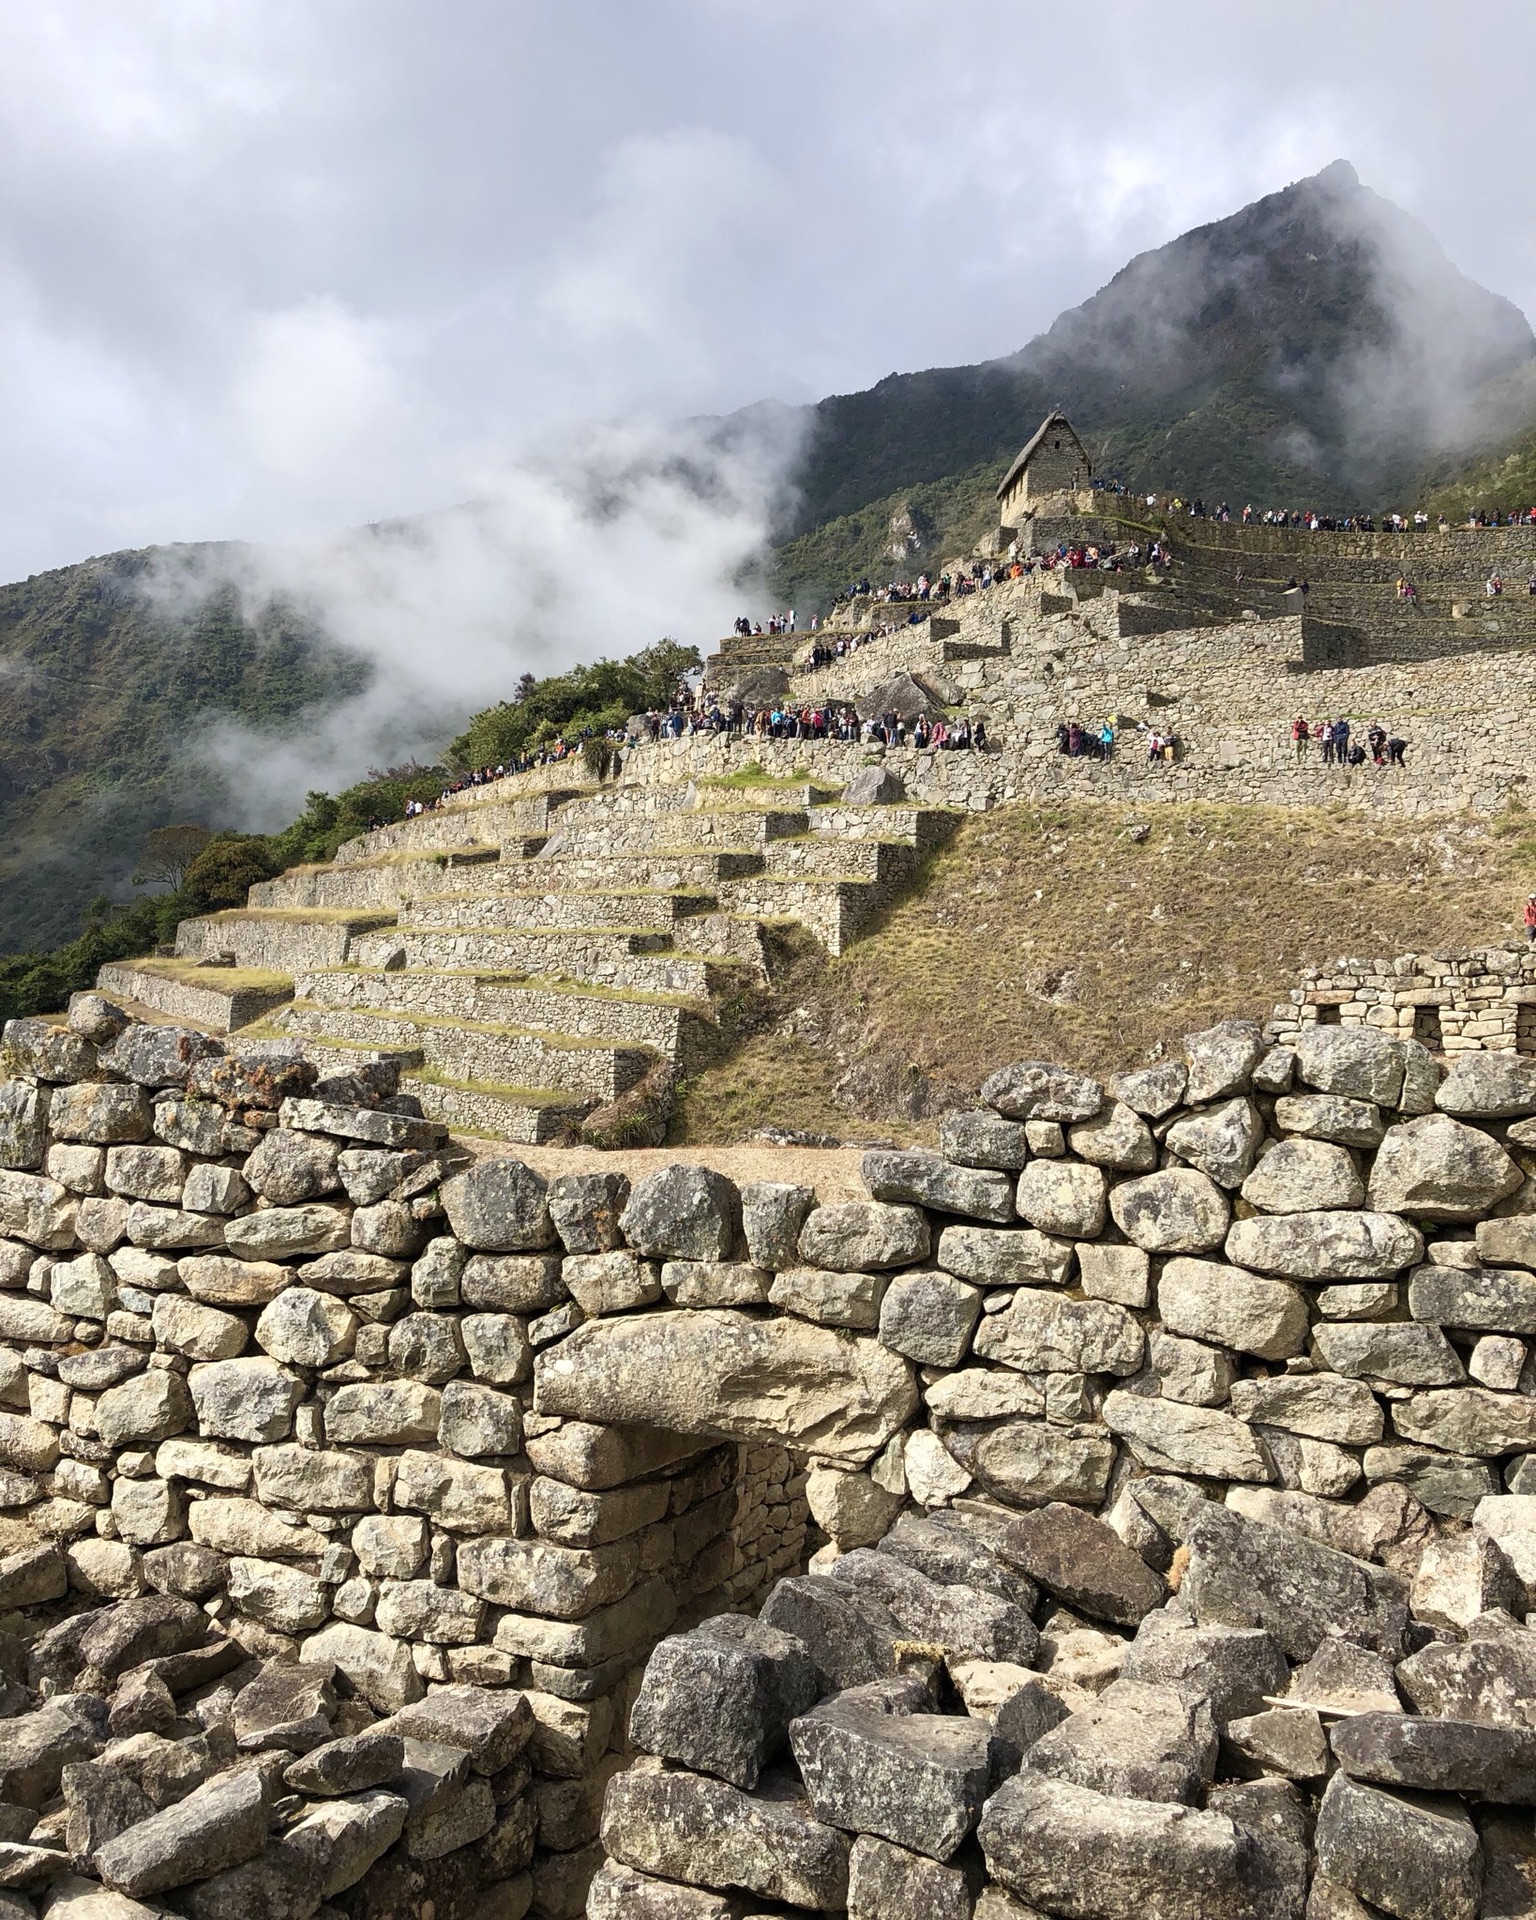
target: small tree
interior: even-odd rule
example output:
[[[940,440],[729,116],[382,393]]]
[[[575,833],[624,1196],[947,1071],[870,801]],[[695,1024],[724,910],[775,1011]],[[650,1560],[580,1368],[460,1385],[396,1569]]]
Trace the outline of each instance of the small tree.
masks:
[[[187,909],[193,913],[206,913],[245,905],[250,886],[274,877],[284,865],[267,836],[228,833],[211,836],[197,859],[189,864],[184,881]]]
[[[187,870],[214,837],[212,831],[203,826],[187,824],[158,828],[149,833],[142,844],[137,865],[131,877],[133,885],[163,884],[176,891],[180,888]]]

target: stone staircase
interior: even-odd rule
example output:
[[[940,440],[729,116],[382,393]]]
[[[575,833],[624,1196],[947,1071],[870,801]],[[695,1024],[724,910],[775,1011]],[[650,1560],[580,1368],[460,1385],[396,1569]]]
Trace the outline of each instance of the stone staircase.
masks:
[[[688,1072],[714,1045],[720,1000],[765,979],[763,923],[797,920],[837,955],[953,829],[959,816],[943,808],[841,805],[841,789],[802,781],[524,790],[533,776],[516,776],[461,796],[453,804],[347,842],[330,865],[299,868],[251,889],[247,907],[181,924],[174,955],[104,968],[99,985],[149,1018],[189,1021],[230,1033],[236,1049],[283,1043],[330,1067],[381,1054],[397,1059],[425,1112],[457,1129],[533,1144],[571,1138],[583,1117],[635,1087],[662,1061]]]

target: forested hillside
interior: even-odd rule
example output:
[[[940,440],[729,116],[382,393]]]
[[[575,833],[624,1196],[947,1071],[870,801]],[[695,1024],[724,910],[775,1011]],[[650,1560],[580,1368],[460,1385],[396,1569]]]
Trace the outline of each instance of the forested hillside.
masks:
[[[222,716],[280,734],[298,728],[315,709],[361,689],[368,672],[363,662],[332,647],[292,611],[270,604],[254,624],[244,616],[233,587],[183,603],[149,590],[156,563],[194,557],[211,575],[238,558],[235,547],[126,552],[57,570],[0,589],[0,950],[51,945],[74,934],[92,897],[124,888],[147,829],[179,818],[239,820],[240,794],[188,752],[200,729]]]
[[[1412,507],[1428,481],[1454,506],[1531,504],[1536,495],[1536,338],[1517,309],[1459,274],[1430,234],[1339,164],[1131,261],[1108,285],[1018,352],[981,365],[890,376],[866,392],[826,398],[808,413],[794,512],[764,570],[771,600],[809,615],[852,579],[903,577],[969,548],[993,521],[992,492],[1001,469],[1053,405],[1067,408],[1103,475],[1237,504]],[[0,951],[50,945],[73,934],[94,896],[123,893],[145,830],[182,817],[248,826],[237,785],[220,784],[195,753],[200,732],[221,716],[289,736],[365,681],[368,667],[280,605],[249,619],[233,587],[173,607],[147,584],[195,553],[201,579],[238,571],[235,546],[113,554],[0,590]],[[499,724],[489,718],[461,747],[467,759],[494,757]],[[726,446],[754,410],[715,424]]]

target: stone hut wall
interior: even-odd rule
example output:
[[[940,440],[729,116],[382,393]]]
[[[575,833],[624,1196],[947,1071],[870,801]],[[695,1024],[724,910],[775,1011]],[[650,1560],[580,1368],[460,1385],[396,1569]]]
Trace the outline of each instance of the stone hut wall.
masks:
[[[1536,1067],[1506,1053],[1464,1053],[1448,1071],[1400,1033],[1311,1023],[1284,1047],[1243,1021],[1189,1037],[1185,1060],[1100,1083],[1038,1062],[1002,1069],[932,1152],[870,1152],[867,1201],[830,1204],[787,1182],[736,1187],[702,1167],[542,1179],[510,1156],[463,1162],[373,1065],[321,1082],[292,1059],[226,1056],[205,1035],[132,1025],[95,996],[79,996],[68,1027],[10,1022],[0,1105],[0,1492],[14,1552],[1,1561],[0,1800],[18,1810],[0,1855],[17,1903],[66,1877],[206,1920],[249,1908],[309,1920],[324,1901],[356,1920],[433,1908],[435,1920],[815,1912],[873,1915],[1298,1916],[1314,1873],[1333,1902],[1473,1918],[1483,1878],[1536,1871],[1529,1827],[1501,1822],[1500,1804],[1536,1800],[1536,1634],[1522,1625],[1536,1580]],[[1448,1904],[1411,1905],[1422,1884],[1452,1887]]]
[[[1284,1005],[1276,1006],[1267,1030],[1278,1042],[1292,1042],[1301,1031],[1320,1024],[1371,1028],[1412,1038],[1449,1057],[1472,1050],[1536,1054],[1536,951],[1529,948],[1434,953],[1370,959],[1345,958],[1323,968],[1312,968]]]

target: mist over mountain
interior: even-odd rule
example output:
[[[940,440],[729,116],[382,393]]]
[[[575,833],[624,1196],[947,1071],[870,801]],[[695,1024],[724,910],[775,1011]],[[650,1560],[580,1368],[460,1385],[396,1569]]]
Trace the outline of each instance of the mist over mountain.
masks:
[[[510,471],[473,505],[342,535],[288,556],[233,543],[108,555],[0,589],[0,952],[68,938],[93,895],[124,897],[143,832],[174,819],[270,829],[298,811],[308,785],[343,786],[370,766],[437,752],[474,710],[510,693],[521,671],[558,672],[578,659],[623,655],[667,632],[706,647],[749,598],[740,583],[773,537],[764,591],[805,611],[858,572],[904,573],[891,551],[892,523],[923,527],[928,564],[983,530],[997,473],[1054,405],[1065,406],[1104,475],[1256,506],[1413,505],[1391,493],[1509,441],[1536,417],[1536,337],[1518,309],[1461,274],[1425,227],[1364,186],[1343,161],[1137,258],[1023,349],[986,363],[889,376],[870,389],[799,409],[773,401],[663,430],[609,433],[569,452],[564,472]]]
[[[1102,289],[1016,353],[983,364],[891,375],[867,391],[827,398],[811,409],[798,510],[788,533],[799,534],[893,492],[1011,457],[1053,405],[1065,408],[1103,472],[1139,484],[1266,504],[1370,505],[1417,474],[1429,458],[1494,438],[1511,405],[1532,409],[1536,395],[1522,379],[1536,358],[1536,338],[1517,307],[1462,275],[1425,226],[1361,184],[1352,167],[1343,161],[1133,260]],[[1490,383],[1512,383],[1492,412],[1485,398]]]

